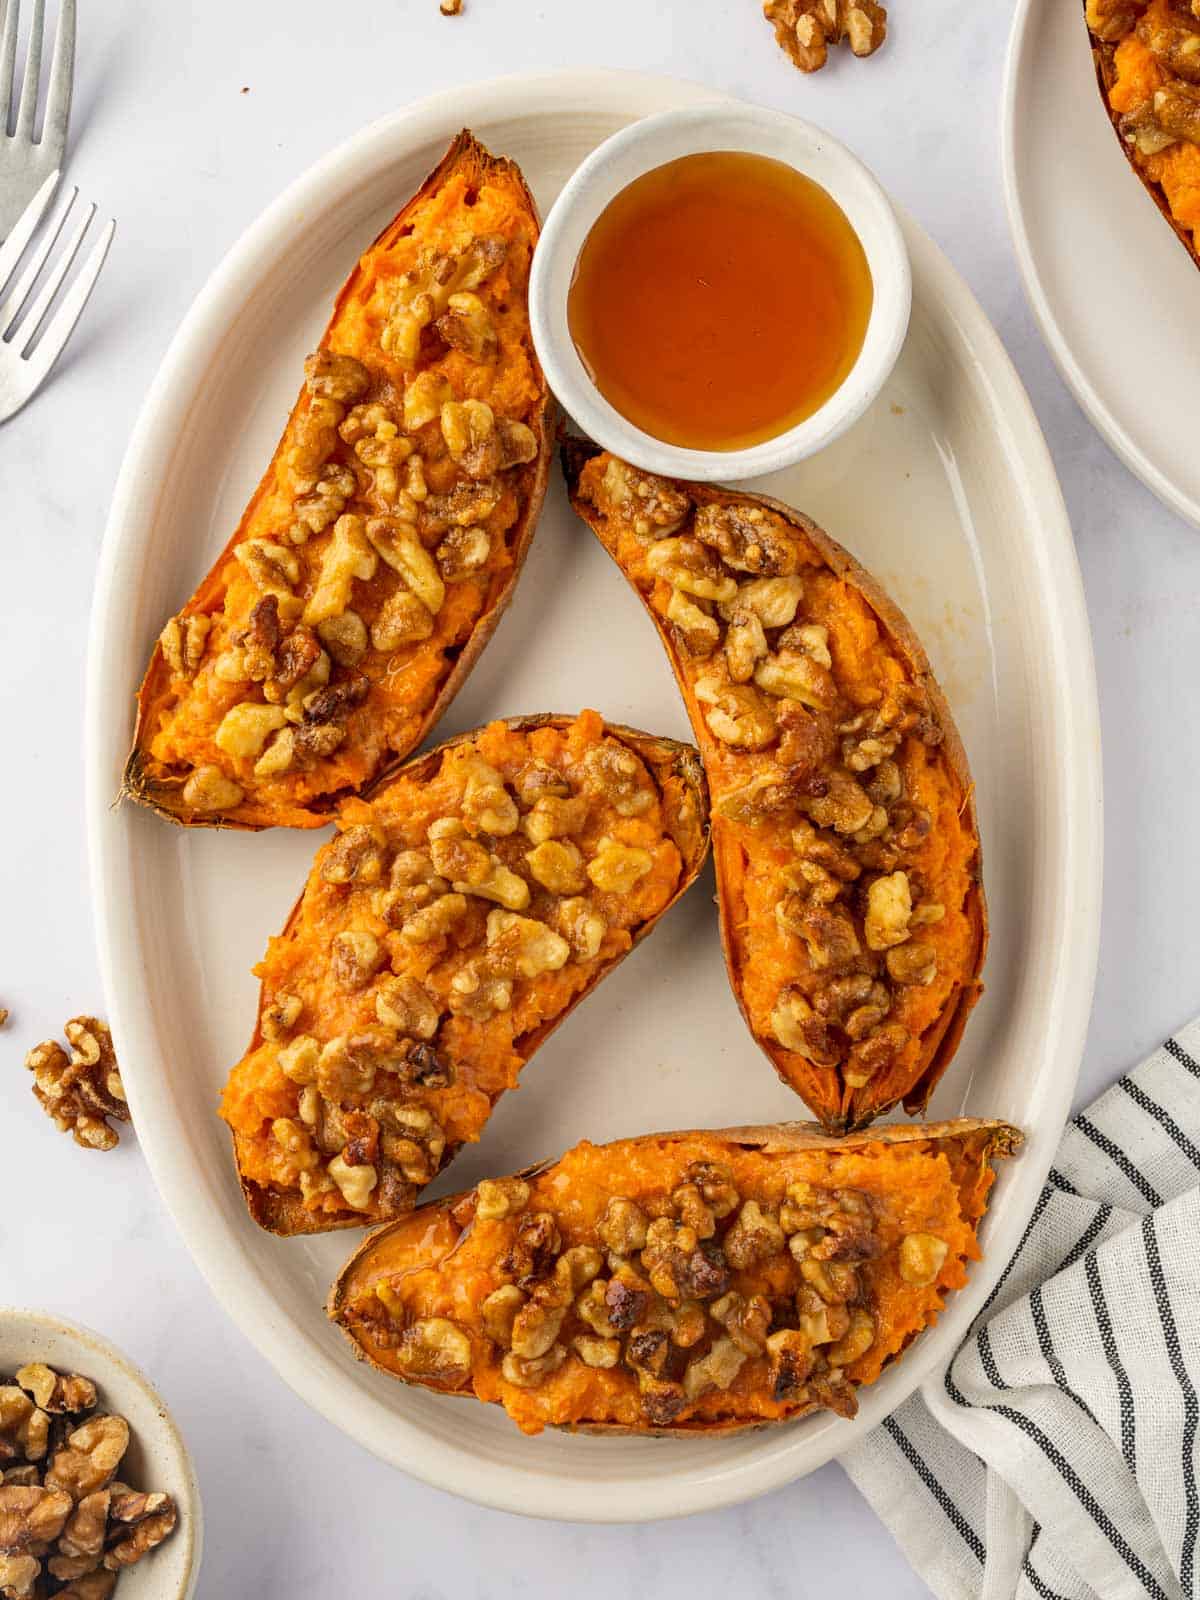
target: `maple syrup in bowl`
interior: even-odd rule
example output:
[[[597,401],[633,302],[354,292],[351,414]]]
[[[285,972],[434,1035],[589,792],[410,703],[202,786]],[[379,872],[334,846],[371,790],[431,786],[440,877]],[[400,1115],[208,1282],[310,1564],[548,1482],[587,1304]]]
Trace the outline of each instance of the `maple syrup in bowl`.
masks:
[[[568,322],[575,347],[599,392],[632,423],[659,440],[697,450],[733,450],[774,438],[812,415],[844,382],[862,349],[873,299],[873,283],[864,248],[841,208],[823,187],[781,161],[737,150],[688,155],[651,170],[622,190],[596,219],[580,252],[568,298]]]
[[[535,343],[551,387],[578,425],[600,444],[649,471],[702,480],[750,477],[786,467],[824,447],[860,417],[885,382],[904,342],[911,301],[911,277],[900,227],[880,186],[843,145],[799,118],[724,101],[636,122],[597,148],[568,182],[546,221],[530,281],[530,309]]]

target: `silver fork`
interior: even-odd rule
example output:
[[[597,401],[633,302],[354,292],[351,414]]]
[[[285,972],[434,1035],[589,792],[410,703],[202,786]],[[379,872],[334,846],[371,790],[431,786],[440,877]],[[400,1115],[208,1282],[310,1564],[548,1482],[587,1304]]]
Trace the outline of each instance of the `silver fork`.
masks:
[[[15,227],[29,200],[50,174],[62,168],[71,106],[76,28],[76,0],[61,0],[48,81],[41,138],[33,140],[43,51],[45,0],[34,0],[14,134],[7,134],[13,90],[20,0],[0,0],[0,162],[0,241]]]
[[[0,296],[14,279],[13,288],[0,305],[0,423],[15,414],[37,391],[70,338],[98,278],[116,226],[112,219],[102,228],[78,272],[51,315],[52,305],[78,253],[97,209],[92,205],[81,205],[62,249],[34,299],[30,298],[75,205],[79,190],[73,189],[58,223],[46,227],[19,276],[18,269],[50,205],[60,173],[50,172],[0,248]]]

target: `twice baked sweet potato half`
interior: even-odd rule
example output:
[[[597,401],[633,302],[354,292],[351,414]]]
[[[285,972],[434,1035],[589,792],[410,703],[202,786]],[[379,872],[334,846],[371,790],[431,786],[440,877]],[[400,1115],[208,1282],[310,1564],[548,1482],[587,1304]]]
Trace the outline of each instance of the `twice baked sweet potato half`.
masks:
[[[541,716],[494,723],[413,759],[367,798],[343,802],[337,836],[319,851],[302,897],[256,972],[263,979],[258,1022],[250,1048],[230,1076],[222,1102],[247,1203],[256,1222],[277,1233],[296,1234],[381,1221],[403,1213],[463,1143],[478,1140],[496,1102],[545,1038],[654,925],[697,876],[708,848],[707,796],[699,757],[691,747],[603,722],[586,710],[576,718]]]
[[[552,1424],[588,1431],[711,1434],[793,1419],[820,1408],[853,1416],[858,1385],[870,1383],[938,1313],[980,1252],[976,1232],[993,1178],[992,1163],[1021,1143],[1017,1130],[1003,1123],[962,1120],[923,1127],[903,1124],[833,1140],[804,1125],[658,1134],[597,1146],[583,1142],[559,1160],[427,1206],[369,1236],[344,1268],[331,1293],[329,1310],[363,1358],[385,1372],[431,1389],[499,1403],[527,1434]]]
[[[1084,8],[1101,95],[1122,148],[1137,175],[1195,262],[1200,267],[1200,8],[1186,0],[1085,0]]]
[[[539,220],[516,164],[492,156],[465,131],[421,188],[362,257],[342,290],[277,449],[230,542],[191,600],[163,629],[140,692],[134,749],[125,774],[125,792],[174,822],[251,828],[322,825],[340,797],[360,792],[419,745],[455,695],[492,633],[512,593],[542,504],[549,467],[549,393],[530,339],[526,287]]]
[[[971,783],[961,742],[913,629],[868,573],[809,519],[765,497],[654,478],[581,441],[567,440],[563,455],[573,502],[645,602],[666,647],[704,758],[713,803],[713,837],[723,942],[731,984],[754,1036],[783,1077],[831,1131],[862,1126],[897,1103],[921,1111],[952,1054],[977,996],[986,940],[986,917]]]

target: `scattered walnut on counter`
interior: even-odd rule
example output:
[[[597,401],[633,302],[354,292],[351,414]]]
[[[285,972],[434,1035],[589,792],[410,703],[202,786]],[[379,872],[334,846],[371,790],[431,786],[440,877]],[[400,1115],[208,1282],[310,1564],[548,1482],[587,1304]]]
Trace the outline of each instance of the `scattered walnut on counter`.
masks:
[[[767,19],[773,23],[777,41],[798,68],[805,73],[815,72],[826,64],[829,46],[847,40],[855,56],[864,57],[873,54],[885,41],[887,30],[887,10],[875,0],[765,0],[763,11]]]
[[[53,1039],[34,1046],[26,1058],[26,1066],[34,1075],[34,1095],[61,1131],[70,1132],[81,1148],[109,1150],[116,1146],[120,1137],[108,1118],[128,1123],[131,1119],[108,1026],[94,1017],[78,1016],[65,1023],[64,1032],[72,1049],[70,1055]]]
[[[460,15],[462,11],[463,0],[440,0],[439,8],[442,15],[450,17]]]
[[[64,1600],[108,1600],[115,1590],[121,1570],[140,1560],[174,1531],[178,1510],[170,1494],[138,1491],[115,1478],[130,1443],[130,1428],[123,1417],[95,1411],[99,1398],[94,1384],[85,1377],[61,1374],[41,1362],[21,1366],[11,1381],[0,1376],[0,1600],[38,1600],[52,1593]]]

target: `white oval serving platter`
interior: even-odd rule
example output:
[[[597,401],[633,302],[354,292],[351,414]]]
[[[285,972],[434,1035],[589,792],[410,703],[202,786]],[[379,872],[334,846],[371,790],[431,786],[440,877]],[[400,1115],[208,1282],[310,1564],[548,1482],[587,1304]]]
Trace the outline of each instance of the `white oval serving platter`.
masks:
[[[938,1326],[867,1392],[853,1425],[829,1416],[716,1442],[520,1435],[501,1411],[405,1388],[357,1364],[321,1306],[354,1235],[282,1241],[257,1231],[244,1210],[216,1095],[252,1030],[257,988],[249,970],[286,917],[321,835],[184,832],[129,804],[114,810],[142,666],[164,618],[186,598],[237,520],[293,401],[302,364],[356,255],[418,185],[461,125],[520,162],[543,209],[591,148],[635,117],[716,98],[700,87],[642,75],[574,71],[454,89],[370,126],[312,170],[266,212],[219,267],[173,342],[139,419],[116,491],[96,591],[88,684],[87,805],[101,959],[111,1019],[139,1135],[162,1195],[215,1294],[251,1340],[315,1409],[386,1460],[441,1487],[506,1510],[578,1520],[645,1520],[728,1505],[791,1481],[848,1447],[949,1356],[1017,1241],[1038,1194],[1070,1102],[1089,1012],[1099,929],[1101,812],[1098,715],[1089,635],[1073,542],[1049,456],[1018,378],[975,300],[927,236],[905,222],[915,290],[910,336],[892,377],[868,414],[827,453],[756,485],[807,510],[877,574],[916,624],[953,706],[976,778],[993,933],[984,998],[931,1110],[1009,1117],[1028,1131],[1026,1152],[1003,1173],[987,1225],[987,1258]],[[708,873],[654,935],[543,1048],[474,1146],[439,1184],[443,1192],[593,1139],[674,1127],[767,1121],[804,1115],[747,1035],[725,981]],[[685,715],[651,626],[606,554],[570,512],[557,477],[510,614],[439,730],[440,736],[499,715],[594,706],[616,720],[687,738]]]
[[[1030,306],[1056,365],[1087,417],[1127,467],[1179,515],[1200,528],[1200,452],[1197,448],[1197,420],[1200,416],[1200,342],[1193,332],[1200,314],[1200,273],[1123,155],[1100,96],[1080,0],[1018,0],[1009,42],[1002,98],[1002,157],[1006,202],[1017,261]]]

